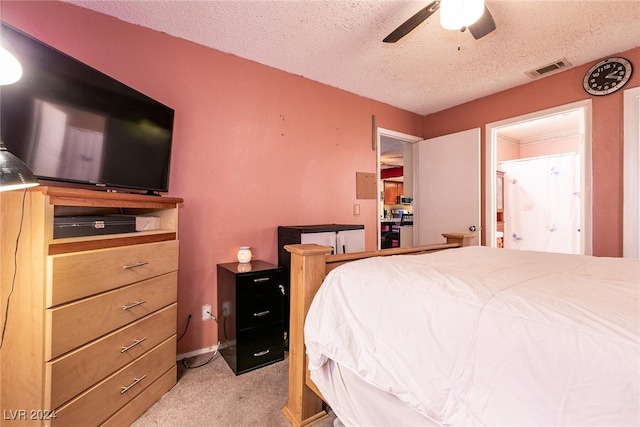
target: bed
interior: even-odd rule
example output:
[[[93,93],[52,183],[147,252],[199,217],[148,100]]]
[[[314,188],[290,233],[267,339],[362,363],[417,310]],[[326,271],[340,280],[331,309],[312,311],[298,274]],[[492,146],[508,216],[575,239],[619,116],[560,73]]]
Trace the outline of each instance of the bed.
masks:
[[[609,426],[640,425],[640,260],[604,258],[466,246],[466,237],[457,241],[449,235],[447,244],[355,254],[327,255],[327,247],[315,245],[292,245],[291,312],[289,359],[289,398],[283,412],[294,426],[308,425],[325,416],[324,400],[346,426],[535,425]]]

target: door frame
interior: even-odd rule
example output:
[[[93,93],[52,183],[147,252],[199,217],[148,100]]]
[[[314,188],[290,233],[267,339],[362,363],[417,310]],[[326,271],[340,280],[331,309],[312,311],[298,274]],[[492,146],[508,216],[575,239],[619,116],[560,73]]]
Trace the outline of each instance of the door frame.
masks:
[[[592,125],[591,120],[592,112],[591,100],[587,99],[523,115],[486,124],[485,129],[486,152],[485,165],[485,246],[496,247],[496,202],[495,197],[496,193],[497,147],[497,136],[500,129],[508,126],[556,115],[571,111],[581,110],[583,118],[583,129],[580,129],[581,165],[581,254],[592,255],[592,160],[591,145]]]
[[[640,217],[639,213],[640,199],[640,87],[624,90],[624,128],[623,157],[624,161],[623,170],[623,257],[640,258]]]
[[[377,180],[376,184],[378,197],[376,203],[376,219],[377,229],[376,233],[377,249],[381,249],[381,241],[380,237],[381,233],[381,203],[383,196],[384,190],[381,186],[380,151],[381,135],[413,144],[423,140],[423,138],[413,135],[403,133],[380,127],[376,127],[377,136],[376,155],[376,160]],[[411,166],[413,183],[415,183],[416,176],[415,159],[415,155],[412,160],[413,161]],[[414,228],[414,240],[416,232]]]

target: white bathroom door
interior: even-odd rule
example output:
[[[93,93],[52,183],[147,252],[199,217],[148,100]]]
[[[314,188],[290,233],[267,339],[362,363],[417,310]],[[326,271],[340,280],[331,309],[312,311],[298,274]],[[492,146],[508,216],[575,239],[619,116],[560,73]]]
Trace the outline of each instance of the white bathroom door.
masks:
[[[480,245],[480,127],[469,130],[421,141],[416,144],[417,155],[418,159],[415,172],[414,193],[415,198],[414,235],[418,245],[441,243],[444,239],[440,234],[448,232],[475,233],[477,237],[472,240],[471,244]]]

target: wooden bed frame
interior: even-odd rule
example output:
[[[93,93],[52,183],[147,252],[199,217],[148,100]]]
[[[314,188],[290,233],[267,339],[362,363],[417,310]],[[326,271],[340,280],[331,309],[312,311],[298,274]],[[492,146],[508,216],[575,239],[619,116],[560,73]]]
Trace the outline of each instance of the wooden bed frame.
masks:
[[[289,339],[289,361],[288,404],[281,410],[294,427],[306,426],[327,416],[323,408],[323,397],[309,376],[307,358],[305,350],[303,334],[304,321],[314,296],[320,287],[327,273],[338,266],[351,261],[370,257],[434,252],[447,249],[469,246],[476,234],[452,233],[445,233],[441,235],[446,238],[446,243],[406,248],[397,248],[345,254],[329,255],[332,248],[315,244],[306,244],[286,245],[285,249],[291,253],[290,314]]]

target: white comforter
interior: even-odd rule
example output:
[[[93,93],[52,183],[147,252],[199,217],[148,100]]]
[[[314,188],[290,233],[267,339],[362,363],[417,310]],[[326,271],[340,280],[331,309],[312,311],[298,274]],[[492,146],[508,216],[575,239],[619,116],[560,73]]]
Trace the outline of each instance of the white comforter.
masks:
[[[305,323],[305,340],[311,371],[332,359],[373,385],[395,395],[412,408],[443,425],[532,426],[585,426],[640,425],[640,327],[640,262],[636,259],[602,258],[478,247],[470,247],[429,254],[365,259],[344,265],[330,273],[313,301]]]

